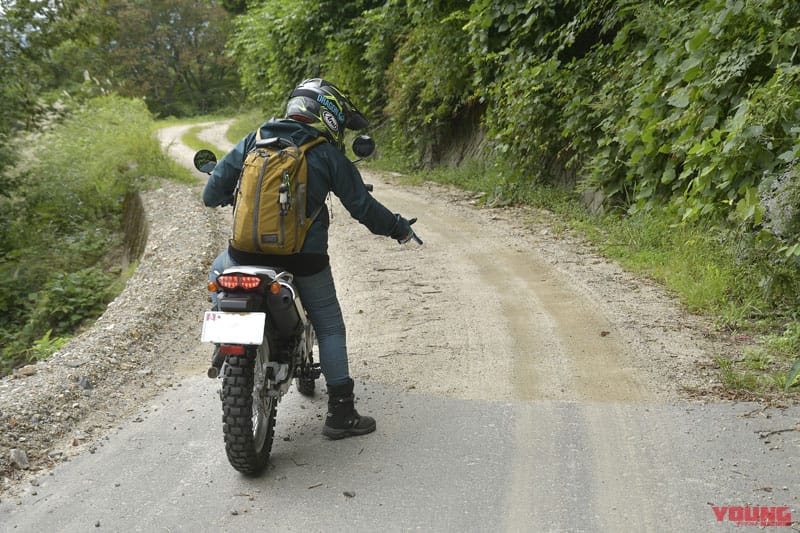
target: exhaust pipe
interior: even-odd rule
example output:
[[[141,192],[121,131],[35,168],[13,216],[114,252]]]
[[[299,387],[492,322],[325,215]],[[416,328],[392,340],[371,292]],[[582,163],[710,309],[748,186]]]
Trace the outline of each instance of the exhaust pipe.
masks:
[[[212,379],[216,379],[219,375],[220,369],[224,361],[225,357],[221,352],[220,348],[221,347],[217,346],[214,352],[212,359],[211,365],[207,371],[207,376]]]

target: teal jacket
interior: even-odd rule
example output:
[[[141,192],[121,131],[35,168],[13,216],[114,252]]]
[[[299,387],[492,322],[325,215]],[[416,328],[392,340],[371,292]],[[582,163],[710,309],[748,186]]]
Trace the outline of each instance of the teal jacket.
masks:
[[[353,163],[331,143],[325,142],[312,147],[306,154],[308,169],[308,187],[307,212],[309,216],[321,208],[307,235],[300,254],[327,254],[328,242],[329,215],[325,200],[329,192],[336,195],[351,215],[375,234],[399,239],[408,234],[410,227],[408,221],[399,215],[391,212],[369,193],[360,174]],[[255,130],[238,142],[234,148],[217,164],[204,189],[203,200],[206,206],[213,207],[232,203],[233,196],[247,153],[255,147],[256,135]],[[260,126],[261,138],[282,137],[300,145],[322,134],[311,126],[289,119],[273,119]]]

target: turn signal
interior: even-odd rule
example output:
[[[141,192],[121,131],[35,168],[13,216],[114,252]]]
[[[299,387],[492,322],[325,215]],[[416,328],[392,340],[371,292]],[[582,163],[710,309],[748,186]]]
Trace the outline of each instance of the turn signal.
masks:
[[[271,294],[275,295],[279,294],[281,290],[281,286],[279,282],[275,282],[271,284],[270,289]]]
[[[212,281],[207,284],[207,289],[211,292],[218,292],[219,288],[218,284],[215,282]]]

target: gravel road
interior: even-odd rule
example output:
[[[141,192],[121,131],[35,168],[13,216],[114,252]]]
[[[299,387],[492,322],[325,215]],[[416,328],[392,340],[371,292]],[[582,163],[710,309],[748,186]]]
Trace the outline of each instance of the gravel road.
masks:
[[[336,200],[332,201],[331,257],[347,327],[352,374],[361,388],[368,384],[446,399],[654,404],[682,401],[703,402],[718,400],[719,383],[712,359],[720,353],[738,349],[730,340],[718,336],[704,319],[688,314],[658,286],[629,274],[595,254],[590,247],[568,233],[554,233],[547,213],[529,208],[479,209],[469,193],[435,185],[404,186],[396,175],[365,172],[365,180],[375,185],[375,196],[391,209],[420,219],[414,228],[425,241],[425,246],[400,246],[390,239],[374,236],[356,223]],[[158,393],[181,387],[184,378],[204,373],[210,349],[198,342],[201,312],[208,306],[204,280],[209,263],[225,243],[230,221],[229,211],[205,209],[200,202],[203,179],[199,174],[197,185],[187,186],[168,181],[142,195],[150,230],[146,248],[134,276],[96,324],[79,335],[55,356],[0,381],[0,497],[6,498],[36,485],[53,467],[76,456],[95,453],[114,431],[129,425]],[[161,142],[178,161],[190,166],[192,152],[177,141],[185,128],[175,127],[160,131]],[[224,125],[214,124],[202,133],[205,140],[225,149]]]

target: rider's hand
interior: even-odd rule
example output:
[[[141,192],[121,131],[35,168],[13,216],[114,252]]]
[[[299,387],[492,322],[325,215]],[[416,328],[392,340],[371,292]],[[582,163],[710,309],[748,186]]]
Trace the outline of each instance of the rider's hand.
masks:
[[[398,222],[401,222],[401,227],[399,231],[393,237],[401,244],[405,244],[413,239],[420,243],[420,241],[411,227],[417,220],[415,217],[409,220],[399,217]]]

